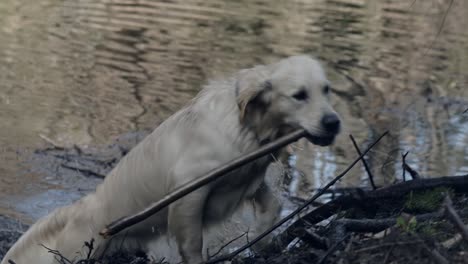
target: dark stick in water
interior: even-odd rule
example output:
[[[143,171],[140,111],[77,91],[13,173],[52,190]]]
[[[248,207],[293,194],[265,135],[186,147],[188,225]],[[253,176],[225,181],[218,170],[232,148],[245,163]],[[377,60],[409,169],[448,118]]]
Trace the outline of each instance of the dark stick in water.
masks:
[[[130,215],[117,220],[110,224],[103,230],[99,234],[106,238],[113,235],[114,235],[123,230],[144,220],[158,212],[172,203],[199,188],[240,167],[259,158],[279,149],[308,135],[305,129],[300,129],[267,144],[252,152],[242,157],[237,158],[227,164],[224,165],[209,172],[205,175],[195,180],[185,184],[179,187],[160,200],[152,204],[144,210],[133,215]]]
[[[377,189],[377,188],[374,182],[374,177],[366,161],[363,156],[363,158],[361,160],[368,175],[370,181],[371,187],[372,185],[373,190]],[[362,156],[362,153],[353,136],[350,134],[349,136],[359,156]]]

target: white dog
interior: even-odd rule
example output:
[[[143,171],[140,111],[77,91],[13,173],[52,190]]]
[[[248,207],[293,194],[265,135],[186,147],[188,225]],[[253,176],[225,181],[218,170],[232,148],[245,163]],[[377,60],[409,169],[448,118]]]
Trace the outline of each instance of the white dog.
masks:
[[[83,243],[93,238],[101,253],[108,243],[98,233],[109,223],[124,216],[136,213],[180,186],[233,159],[248,153],[296,128],[305,128],[310,134],[310,140],[317,145],[330,145],[340,128],[340,120],[330,105],[328,98],[329,88],[327,79],[320,64],[309,56],[294,56],[275,63],[242,70],[230,78],[209,83],[192,102],[165,121],[127,155],[120,162],[97,188],[95,192],[70,205],[56,210],[33,225],[7,253],[1,264],[6,264],[10,259],[19,264],[54,264],[54,257],[42,245],[59,251],[64,256],[72,260],[83,249]],[[123,232],[116,239],[125,237],[124,243],[135,241],[140,246],[148,245],[160,233],[168,233],[174,236],[183,261],[190,264],[202,262],[203,227],[230,216],[243,201],[250,199],[255,203],[257,222],[256,232],[262,232],[273,224],[280,209],[278,202],[264,182],[265,170],[271,160],[267,156],[222,177],[218,180],[199,189],[172,204],[165,210]]]

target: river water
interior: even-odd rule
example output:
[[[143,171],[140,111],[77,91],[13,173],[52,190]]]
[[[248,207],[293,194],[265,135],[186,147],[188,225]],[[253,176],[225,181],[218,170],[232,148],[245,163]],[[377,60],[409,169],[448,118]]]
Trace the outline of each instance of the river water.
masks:
[[[369,164],[379,186],[401,179],[401,153],[408,151],[407,162],[424,177],[468,174],[468,112],[468,55],[468,1],[419,0],[332,0],[256,1],[181,0],[1,0],[0,5],[0,124],[0,214],[20,216],[26,219],[35,219],[55,207],[77,199],[81,194],[75,190],[84,186],[91,188],[99,181],[77,180],[75,185],[50,179],[56,176],[31,167],[30,158],[34,150],[53,144],[65,147],[77,146],[83,149],[111,144],[122,134],[154,128],[196,94],[206,80],[257,64],[271,62],[289,55],[304,53],[316,56],[324,63],[333,85],[333,101],[344,122],[344,131],[333,147],[318,148],[301,141],[293,147],[294,155],[290,161],[295,167],[289,174],[286,187],[292,197],[304,198],[346,166],[357,155],[347,135],[353,134],[362,149],[387,129],[391,134],[367,156]],[[361,165],[350,172],[337,186],[369,186],[367,177]]]

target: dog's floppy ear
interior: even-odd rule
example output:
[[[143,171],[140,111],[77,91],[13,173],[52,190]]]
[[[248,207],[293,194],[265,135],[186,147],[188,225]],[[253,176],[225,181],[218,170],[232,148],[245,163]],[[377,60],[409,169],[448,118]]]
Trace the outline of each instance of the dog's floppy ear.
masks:
[[[248,110],[255,107],[259,108],[263,108],[264,110],[268,107],[270,99],[269,95],[272,89],[272,84],[268,79],[266,73],[257,67],[252,69],[243,70],[238,74],[236,84],[236,90],[237,102],[239,109],[240,113],[239,117],[242,122],[245,118],[245,116]]]

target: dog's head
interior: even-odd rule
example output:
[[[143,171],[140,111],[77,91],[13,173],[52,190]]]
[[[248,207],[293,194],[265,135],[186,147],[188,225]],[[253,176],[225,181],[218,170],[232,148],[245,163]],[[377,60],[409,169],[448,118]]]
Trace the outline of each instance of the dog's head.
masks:
[[[241,71],[238,76],[236,90],[241,122],[260,131],[266,131],[274,127],[280,129],[284,128],[291,129],[301,127],[307,130],[309,134],[309,139],[312,143],[323,146],[330,145],[340,130],[340,119],[329,103],[330,86],[323,69],[317,61],[307,56],[293,56],[270,65],[259,66]]]

